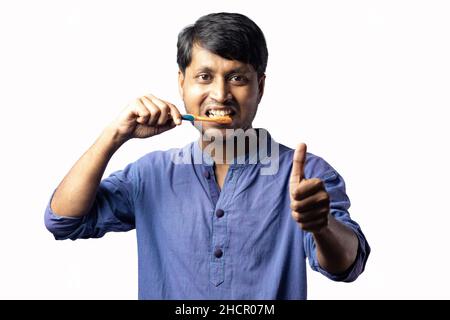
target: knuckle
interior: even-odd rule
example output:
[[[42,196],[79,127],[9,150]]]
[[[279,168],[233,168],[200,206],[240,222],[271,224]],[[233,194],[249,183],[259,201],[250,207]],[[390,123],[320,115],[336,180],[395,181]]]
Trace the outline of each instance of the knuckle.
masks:
[[[301,180],[298,184],[299,187],[303,187],[307,186],[311,184],[311,180],[307,179],[302,179],[304,180]]]
[[[143,104],[146,102],[151,101],[149,102],[153,101],[147,96],[142,96],[137,99]]]
[[[323,214],[328,215],[329,211],[329,207],[326,207],[322,209],[319,211]]]
[[[133,106],[136,107],[141,107],[143,106],[143,102],[141,98],[137,98],[139,99],[135,99],[132,103]]]
[[[299,207],[298,209],[298,203],[296,202],[291,202],[290,207],[293,211],[298,211]]]
[[[325,203],[329,202],[329,197],[328,193],[324,192],[323,192],[319,195],[318,199],[320,203]]]
[[[323,182],[318,178],[314,178],[314,186],[317,187],[321,187],[323,184]]]
[[[290,207],[292,211],[295,211],[295,204],[291,202]]]
[[[302,188],[299,186],[297,186],[294,190],[293,194],[296,199],[299,199],[301,197],[302,193]]]
[[[171,104],[170,105],[173,110],[174,111],[178,113],[179,113],[179,111],[175,105]]]

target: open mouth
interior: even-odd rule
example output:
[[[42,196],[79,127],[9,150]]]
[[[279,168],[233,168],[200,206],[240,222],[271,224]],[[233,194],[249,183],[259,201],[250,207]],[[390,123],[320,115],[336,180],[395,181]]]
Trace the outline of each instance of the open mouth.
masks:
[[[210,109],[205,112],[206,116],[210,118],[221,117],[233,117],[234,113],[235,114],[234,110],[233,110],[229,108],[223,108],[219,109]]]

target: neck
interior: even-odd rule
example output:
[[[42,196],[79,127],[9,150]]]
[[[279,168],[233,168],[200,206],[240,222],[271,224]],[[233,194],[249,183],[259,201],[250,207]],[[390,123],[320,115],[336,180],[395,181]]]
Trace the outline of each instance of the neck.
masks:
[[[250,143],[250,139],[246,139],[245,136],[241,137],[233,135],[229,136],[230,137],[225,136],[221,139],[199,139],[199,145],[203,151],[209,154],[216,164],[228,164],[238,157],[246,154],[250,152],[251,148]],[[244,139],[243,141],[239,139]],[[244,147],[241,146],[244,144]]]

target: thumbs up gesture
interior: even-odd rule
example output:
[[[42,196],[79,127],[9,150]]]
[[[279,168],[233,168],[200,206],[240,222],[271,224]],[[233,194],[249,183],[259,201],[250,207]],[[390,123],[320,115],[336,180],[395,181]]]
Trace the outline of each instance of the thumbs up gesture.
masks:
[[[305,179],[304,170],[306,159],[306,145],[302,143],[297,146],[294,154],[290,179],[290,187],[291,213],[293,218],[304,231],[315,233],[319,232],[328,225],[328,219],[330,211],[330,198],[322,181],[316,178],[312,179]]]

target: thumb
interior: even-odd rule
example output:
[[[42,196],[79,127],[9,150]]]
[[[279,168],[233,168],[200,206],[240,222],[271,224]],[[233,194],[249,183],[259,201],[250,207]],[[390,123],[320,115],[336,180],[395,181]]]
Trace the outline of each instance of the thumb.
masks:
[[[305,143],[300,143],[297,147],[294,153],[293,158],[291,175],[290,179],[290,183],[299,183],[300,181],[304,179],[304,168],[305,164],[307,147]]]

